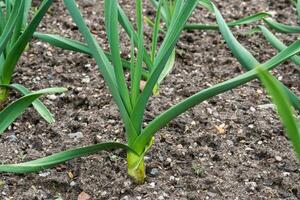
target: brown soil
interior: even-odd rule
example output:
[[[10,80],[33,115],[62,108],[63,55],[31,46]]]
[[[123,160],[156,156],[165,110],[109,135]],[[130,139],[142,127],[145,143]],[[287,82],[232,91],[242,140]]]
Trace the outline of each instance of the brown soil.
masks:
[[[0,174],[0,199],[76,199],[82,191],[90,195],[92,199],[247,199],[300,199],[300,168],[276,114],[258,81],[254,81],[244,86],[218,96],[199,105],[180,116],[157,134],[153,148],[146,157],[147,179],[145,185],[135,185],[126,175],[125,153],[121,151],[99,153],[91,156],[73,160],[57,167],[40,173],[23,175]],[[0,158],[2,163],[14,163],[27,161],[74,147],[78,147],[98,142],[124,139],[123,127],[116,107],[93,60],[85,55],[64,51],[39,41],[32,41],[30,51],[25,53],[15,74],[14,80],[34,90],[54,86],[64,86],[70,90],[62,95],[52,96],[41,99],[55,115],[56,123],[49,125],[31,108],[11,126],[0,139]],[[218,32],[212,31],[185,31],[177,47],[181,53],[177,56],[175,68],[161,87],[160,95],[151,99],[145,121],[149,121],[168,107],[202,89],[235,76],[242,72],[242,68],[232,56]],[[233,20],[260,11],[273,11],[279,21],[294,24],[298,23],[295,10],[288,0],[268,1],[251,0],[247,1],[232,0],[228,1],[216,1],[226,20]],[[78,39],[82,38],[60,1],[56,1],[40,29],[45,32],[56,33]],[[101,45],[107,50],[103,20],[103,2],[98,4],[96,0],[80,0],[79,2],[92,30],[97,31]],[[261,35],[243,36],[238,33],[252,28],[248,26],[233,29],[239,40],[262,62],[273,56],[276,52],[264,39]],[[273,72],[300,96],[300,79],[299,72],[291,62],[286,62]],[[190,20],[196,22],[214,22],[214,16],[203,9],[199,8]],[[123,0],[121,4],[129,15],[133,16],[133,1]],[[297,35],[276,34],[288,44],[295,40]],[[124,35],[124,56],[129,53],[129,43]],[[70,133],[83,133],[83,137],[70,138]],[[144,11],[149,15],[154,12],[148,4]]]

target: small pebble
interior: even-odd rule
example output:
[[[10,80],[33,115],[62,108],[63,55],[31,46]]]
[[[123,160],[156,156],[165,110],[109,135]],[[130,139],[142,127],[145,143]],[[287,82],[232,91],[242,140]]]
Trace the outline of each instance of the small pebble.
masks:
[[[76,184],[75,180],[74,182],[73,180],[70,184],[71,187],[74,187]]]
[[[50,100],[56,100],[57,98],[58,97],[54,94],[50,94],[52,95],[47,95],[47,98]]]
[[[162,196],[159,196],[158,199],[159,200],[163,200],[166,199]]]
[[[216,193],[208,192],[207,191],[207,195],[210,197],[214,198],[218,195]]]
[[[50,175],[52,173],[48,172],[43,172],[45,173],[40,173],[39,176],[42,177],[46,177]]]
[[[278,156],[275,156],[275,160],[279,162],[281,162],[283,160],[282,157]]]
[[[101,193],[101,196],[106,196],[107,194],[107,192],[105,191]]]
[[[90,78],[88,77],[84,78],[80,81],[83,83],[90,83]]]
[[[78,132],[74,133],[71,133],[67,135],[72,139],[77,139],[85,137],[84,136],[82,132]]]
[[[155,182],[151,182],[150,185],[152,188],[155,188]]]
[[[226,142],[228,146],[233,146],[234,145],[233,141],[229,140],[226,141]]]
[[[283,172],[283,176],[287,177],[291,175],[290,174],[289,172]]]
[[[157,168],[152,168],[150,172],[151,175],[156,176],[158,173],[159,172]]]
[[[87,64],[83,67],[90,68],[91,66],[91,64]]]
[[[13,142],[17,141],[17,137],[15,135],[11,135],[6,138],[11,142]]]

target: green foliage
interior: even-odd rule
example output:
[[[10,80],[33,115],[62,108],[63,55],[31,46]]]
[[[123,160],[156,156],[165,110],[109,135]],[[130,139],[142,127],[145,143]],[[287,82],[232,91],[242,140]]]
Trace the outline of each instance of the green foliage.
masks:
[[[285,60],[289,58],[295,59],[295,56],[291,56],[291,51],[295,55],[298,51],[300,47],[300,40],[298,40],[288,47],[285,48],[278,54],[272,59],[263,64],[259,63],[249,51],[240,44],[230,31],[228,26],[225,22],[218,9],[214,5],[214,10],[222,34],[229,47],[235,56],[244,68],[251,71],[255,70],[264,85],[269,93],[272,97],[273,102],[277,105],[279,115],[286,130],[288,135],[291,140],[299,159],[300,159],[300,133],[299,124],[293,115],[291,105],[300,112],[300,101],[298,97],[289,89],[285,86],[268,72],[267,71],[268,66],[273,65],[273,67],[277,66],[281,62],[277,62],[284,59]],[[290,52],[288,50],[289,48]]]
[[[218,9],[207,0],[203,1],[216,15],[218,26],[224,38],[234,55],[246,70],[246,72],[233,78],[200,91],[163,112],[146,125],[143,124],[145,111],[150,98],[162,77],[168,75],[169,65],[173,65],[173,60],[176,44],[179,39],[181,32],[185,29],[187,21],[198,4],[200,0],[172,1],[169,9],[162,12],[158,12],[169,2],[160,1],[157,9],[157,13],[152,36],[152,48],[149,53],[144,46],[144,41],[142,5],[142,0],[136,0],[136,30],[116,0],[105,0],[105,26],[111,52],[104,52],[87,26],[74,0],[64,0],[65,5],[84,38],[86,44],[59,36],[36,33],[37,37],[42,38],[57,46],[85,53],[93,57],[120,112],[120,115],[125,127],[127,145],[114,142],[99,144],[67,151],[26,163],[0,166],[0,171],[5,172],[25,173],[38,171],[77,157],[115,148],[125,149],[127,153],[128,174],[138,183],[143,183],[145,176],[145,169],[144,156],[151,149],[155,134],[172,120],[191,108],[210,98],[243,85],[255,79],[260,78],[266,86],[271,95],[275,96],[274,101],[278,106],[278,110],[289,133],[299,130],[293,122],[288,122],[292,119],[290,112],[282,113],[283,108],[288,105],[289,100],[295,108],[299,110],[300,102],[296,95],[287,88],[279,81],[270,75],[267,71],[272,70],[283,62],[300,52],[300,40],[285,48],[278,54],[264,63],[259,63],[249,51],[241,45],[231,32]],[[131,41],[131,61],[124,61],[120,55],[119,24],[125,29]],[[169,18],[167,31],[158,51],[157,37],[159,30],[160,13],[163,18]],[[143,90],[139,89],[143,71],[147,73],[146,85]],[[126,79],[124,71],[124,64],[129,65],[130,81]],[[295,143],[295,148],[298,152],[298,134],[289,136]],[[283,100],[277,100],[283,96],[288,96]]]
[[[17,1],[0,1],[3,4],[0,7],[0,107],[2,110],[9,93],[9,88],[17,91],[24,95],[24,97],[20,98],[3,109],[0,113],[0,134],[17,118],[18,118],[31,103],[39,113],[47,122],[52,123],[54,120],[50,112],[37,98],[43,94],[50,92],[51,93],[56,92],[60,92],[63,90],[57,88],[42,90],[36,93],[30,93],[30,91],[21,85],[15,84],[11,84],[12,76],[17,64],[17,63],[32,37],[32,36],[46,12],[54,0],[44,0],[34,17],[30,21],[28,18],[31,8],[31,0],[21,0]]]
[[[281,23],[278,22],[270,18],[267,18],[263,19],[266,25],[270,28],[278,32],[287,34],[290,33],[300,33],[300,26],[298,25],[288,25]],[[271,45],[279,51],[281,51],[286,48],[286,45],[277,37],[269,30],[264,26],[260,25],[257,30],[263,33],[264,36]],[[295,5],[298,17],[299,21],[300,19],[300,1],[295,0],[291,0],[291,2]],[[296,55],[291,58],[291,61],[296,64],[297,67],[300,67],[300,57]]]
[[[299,160],[300,160],[300,127],[299,123],[295,117],[292,108],[290,101],[281,85],[278,82],[274,77],[270,75],[270,73],[260,67],[257,67],[256,69],[261,80],[266,89],[271,96],[274,103],[277,107],[277,110],[279,114],[281,120],[286,130],[288,136],[292,143]]]

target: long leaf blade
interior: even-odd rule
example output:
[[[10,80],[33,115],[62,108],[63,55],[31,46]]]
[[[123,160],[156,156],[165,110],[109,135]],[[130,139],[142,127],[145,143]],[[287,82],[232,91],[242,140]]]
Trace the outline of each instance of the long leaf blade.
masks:
[[[97,64],[99,69],[103,76],[112,94],[113,98],[117,105],[120,111],[122,118],[124,122],[128,140],[129,146],[137,136],[137,131],[134,127],[124,104],[119,93],[116,82],[114,70],[105,54],[103,50],[99,45],[94,37],[91,33],[86,24],[74,0],[63,0],[68,10],[79,29],[86,41],[90,50],[91,50],[93,58],[94,58]]]
[[[256,59],[247,49],[242,46],[234,36],[227,25],[220,12],[214,4],[212,4],[213,6],[217,21],[219,25],[220,30],[228,46],[234,55],[245,69],[250,70],[261,64],[256,60]],[[285,89],[287,94],[289,95],[290,101],[291,99],[293,105],[296,109],[300,111],[300,101],[299,99],[291,90],[281,83],[280,83]],[[279,59],[281,58],[278,56],[274,56]],[[269,62],[273,62],[274,60],[273,59]],[[293,47],[297,48],[297,45]]]
[[[3,65],[3,72],[2,83],[5,84],[9,84],[11,80],[13,72],[18,61],[22,53],[26,47],[28,42],[30,41],[34,32],[40,23],[40,22],[50,6],[52,5],[53,0],[45,0],[40,4],[42,4],[35,16],[31,22],[19,38],[12,48],[6,59],[5,63]]]
[[[52,123],[55,122],[55,121],[52,114],[51,113],[43,103],[38,99],[34,101],[33,101],[32,105],[33,105],[35,109],[48,123]],[[19,84],[11,84],[10,86],[24,95],[29,95],[30,93],[30,91],[26,88],[23,86]]]
[[[143,153],[143,147],[149,143],[156,132],[167,125],[169,122],[189,109],[212,97],[230,90],[243,85],[248,82],[257,78],[257,72],[255,68],[236,77],[231,79],[215,85],[209,88],[203,90],[182,101],[169,109],[162,113],[151,122],[149,124],[143,131],[141,135],[137,138],[132,147],[139,153]],[[278,54],[268,61],[261,65],[265,70],[271,70],[280,64],[294,55],[300,52],[300,41],[296,41],[291,45],[283,51]]]
[[[259,28],[262,32],[264,36],[271,45],[279,51],[281,51],[287,48],[287,46],[282,42],[270,31],[265,27],[263,26],[258,26]],[[291,60],[299,67],[300,67],[300,57],[296,55],[292,57],[291,56]]]
[[[187,2],[186,0],[183,7],[178,15],[174,15],[173,21],[172,21],[166,36],[159,50],[155,59],[154,66],[154,70],[151,75],[133,111],[134,115],[132,116],[132,120],[136,128],[140,128],[143,120],[144,113],[148,100],[152,93],[153,89],[157,83],[157,82],[169,59],[173,51],[185,24],[195,8],[199,0],[190,0]]]
[[[115,142],[109,142],[107,143],[103,143],[92,145],[85,147],[69,150],[55,154],[42,158],[36,160],[18,164],[8,164],[0,165],[0,171],[2,172],[19,173],[29,173],[41,171],[45,169],[53,167],[59,164],[67,161],[72,159],[93,154],[103,150],[124,149],[124,150],[134,152],[131,148],[124,144],[119,143]]]
[[[256,22],[272,15],[266,12],[260,12],[243,18],[235,21],[229,22],[226,24],[230,27],[234,27],[237,26],[250,24]],[[191,30],[195,29],[200,30],[215,30],[219,29],[218,24],[200,24],[194,23],[192,24],[187,24],[185,27],[185,29]]]
[[[300,26],[291,26],[276,22],[276,21],[269,19],[264,19],[265,23],[271,28],[279,32],[286,33],[300,33]]]
[[[256,69],[261,80],[266,89],[271,96],[273,101],[277,108],[278,113],[287,133],[288,136],[297,154],[299,161],[300,159],[300,127],[299,123],[294,116],[290,101],[282,87],[275,78],[262,68],[258,67]]]
[[[48,93],[60,93],[66,91],[66,89],[64,88],[49,88],[47,89],[39,90],[39,91],[28,94],[17,100],[13,102],[3,109],[0,113],[0,134],[1,134],[19,117],[32,103],[33,102],[41,96]],[[8,85],[1,85],[1,87],[11,87]]]
[[[105,10],[104,8],[105,16],[105,21],[108,39],[109,40],[112,57],[112,61],[115,71],[115,76],[120,95],[129,113],[132,111],[132,108],[130,100],[129,93],[127,86],[123,69],[122,62],[120,54],[120,46],[119,42],[120,40],[119,36],[118,19],[118,5],[117,0],[105,0]]]

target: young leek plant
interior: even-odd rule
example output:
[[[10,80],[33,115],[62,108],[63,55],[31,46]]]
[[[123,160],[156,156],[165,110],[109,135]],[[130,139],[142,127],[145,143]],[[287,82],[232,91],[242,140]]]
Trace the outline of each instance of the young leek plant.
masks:
[[[240,63],[247,71],[251,71],[256,70],[260,79],[268,92],[272,97],[273,102],[277,107],[278,113],[283,124],[286,130],[288,136],[297,154],[298,159],[300,160],[300,127],[299,123],[295,117],[294,118],[293,107],[300,112],[300,100],[294,93],[275,78],[266,70],[265,66],[270,65],[275,61],[272,59],[263,64],[259,63],[249,51],[241,45],[231,32],[228,26],[221,15],[218,9],[213,5],[214,10],[220,30],[228,46],[234,55]],[[294,52],[293,54],[297,52],[300,44],[300,39],[290,46],[285,48],[277,55],[274,58],[282,59],[284,56],[286,60],[288,57],[293,58],[295,56],[290,56],[289,52],[285,50],[289,49]]]
[[[257,29],[254,30],[254,32],[259,31],[257,32],[262,32],[264,36],[267,40],[273,47],[279,51],[281,51],[287,47],[281,40],[277,37],[268,29],[264,26],[260,25]],[[269,26],[272,29],[278,32],[285,33],[300,33],[300,25],[295,26],[287,25],[277,22],[269,18],[265,18],[264,21],[268,27]],[[300,1],[294,0],[293,0],[294,4],[296,7],[297,12],[299,21],[300,21]],[[291,58],[291,61],[296,64],[297,67],[300,67],[300,57],[296,55]]]
[[[53,1],[54,0],[46,0],[42,2],[40,8],[28,25],[28,17],[31,6],[31,0],[7,0],[5,1],[0,1],[0,135],[21,113],[33,102],[34,107],[47,122],[52,123],[54,120],[50,112],[37,98],[46,93],[61,92],[65,90],[61,88],[58,88],[42,90],[38,92],[32,93],[23,86],[16,84],[11,84],[13,73],[18,61],[29,42],[34,32]],[[16,90],[25,96],[3,109],[5,103],[7,99],[9,90]],[[25,104],[20,104],[22,102]]]
[[[105,0],[105,22],[110,48],[111,62],[88,28],[74,0],[63,0],[74,21],[77,25],[85,40],[90,53],[97,63],[100,71],[103,76],[111,94],[120,111],[120,115],[125,127],[127,144],[123,144],[114,142],[102,143],[58,153],[50,156],[19,164],[6,164],[0,165],[0,171],[4,172],[21,173],[27,173],[40,171],[71,159],[105,150],[121,148],[127,151],[127,164],[129,176],[133,178],[136,183],[143,183],[145,178],[145,169],[144,156],[150,149],[153,142],[154,135],[162,128],[166,126],[169,122],[189,109],[210,98],[243,85],[252,80],[257,79],[261,72],[255,68],[258,62],[250,62],[249,65],[254,68],[249,71],[236,77],[202,90],[168,109],[156,117],[144,127],[143,124],[144,113],[150,97],[158,79],[166,66],[170,56],[189,17],[198,4],[198,0],[194,0],[182,1],[182,4],[177,4],[178,11],[172,18],[169,28],[157,54],[155,55],[153,65],[154,69],[147,80],[144,90],[140,91],[138,82],[141,80],[144,60],[143,35],[142,4],[142,0],[136,0],[137,28],[137,37],[138,47],[136,55],[134,51],[134,39],[132,39],[132,60],[130,66],[131,81],[129,86],[125,79],[120,53],[120,49],[118,23],[118,12],[119,6],[117,0]],[[300,51],[300,41],[296,41],[283,51],[266,62],[260,65],[263,70],[271,70]],[[216,12],[219,23],[224,25],[221,27],[227,32],[231,33],[219,12]],[[241,53],[244,59],[251,55],[241,46]]]
[[[147,80],[154,69],[153,67],[155,54],[157,53],[157,47],[158,33],[161,32],[165,34],[167,32],[161,28],[161,17],[166,23],[167,29],[168,29],[172,19],[174,13],[176,13],[176,6],[178,1],[180,6],[182,4],[182,0],[161,0],[159,1],[155,0],[151,0],[151,3],[155,6],[156,10],[156,16],[154,22],[145,16],[144,19],[146,23],[153,27],[152,40],[151,49],[149,54],[144,47],[143,60],[146,66],[142,71],[143,80]],[[91,55],[89,49],[86,44],[67,38],[58,35],[41,33],[36,32],[33,36],[41,40],[49,43],[54,46],[68,50],[79,52]],[[138,47],[137,35],[131,23],[120,6],[118,8],[118,19],[120,23],[124,29],[127,33],[130,39],[133,39],[135,47]],[[165,68],[164,69],[157,81],[157,83],[153,90],[153,94],[158,95],[159,91],[159,86],[166,77],[172,70],[174,66],[176,55],[176,50],[175,48],[170,56]],[[239,20],[228,23],[229,26],[237,26],[252,23],[271,15],[265,12],[261,12],[256,14],[249,16]],[[188,24],[183,27],[186,29],[217,30],[219,25],[215,24]],[[210,0],[199,0],[198,4],[212,11],[212,8],[210,4]],[[130,62],[122,58],[123,67],[130,70]],[[111,62],[112,57],[110,53],[106,52],[105,53]]]

